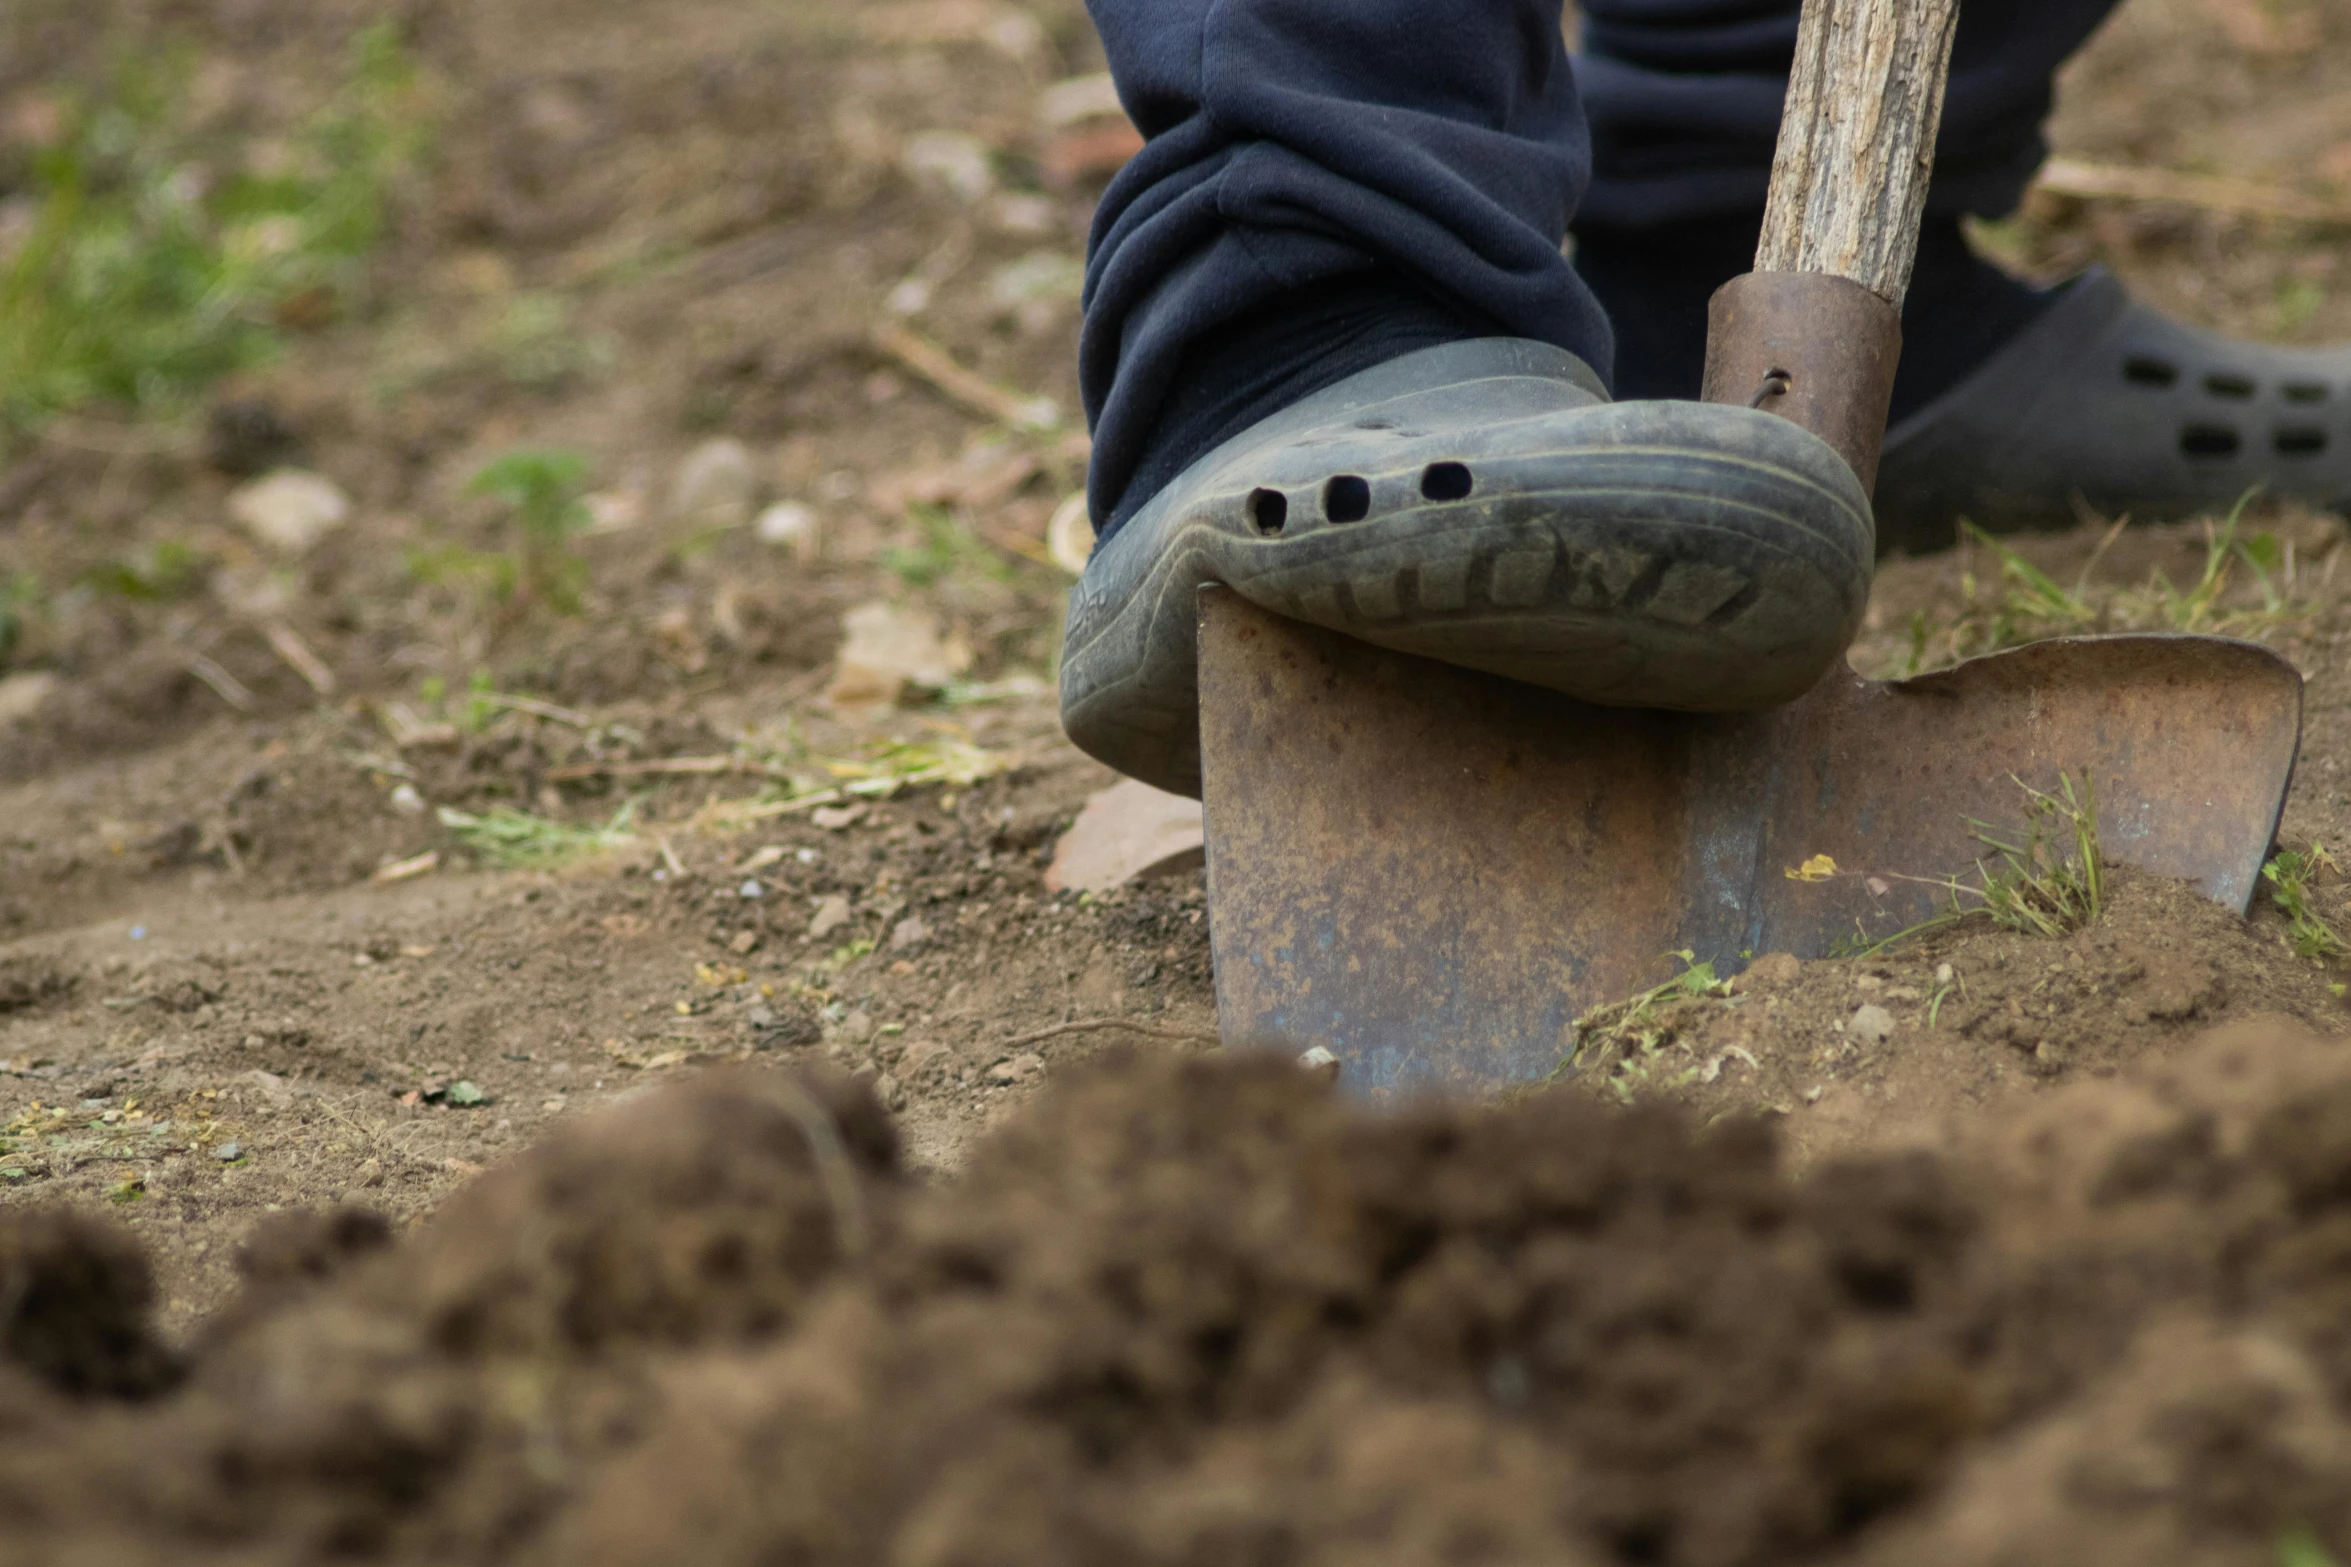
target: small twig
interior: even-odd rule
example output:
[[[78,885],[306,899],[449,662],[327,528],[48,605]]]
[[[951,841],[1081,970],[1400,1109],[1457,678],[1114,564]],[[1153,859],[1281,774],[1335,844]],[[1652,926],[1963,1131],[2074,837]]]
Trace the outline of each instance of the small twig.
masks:
[[[1221,1045],[1222,1039],[1218,1033],[1171,1028],[1124,1019],[1095,1019],[1068,1022],[1009,1040],[1006,1046],[1027,1046],[1078,1033],[1105,1031],[1128,1031],[1147,1037],[1182,1043]]]
[[[731,822],[745,824],[798,813],[802,811],[844,802],[850,797],[841,789],[834,788],[780,802],[755,805],[726,812],[726,819]]]
[[[2225,177],[2190,174],[2171,170],[2099,164],[2055,157],[2044,164],[2036,185],[2056,194],[2085,199],[2120,199],[2186,206],[2211,211],[2329,225],[2351,225],[2351,204],[2323,199],[2296,190]]]
[[[313,1102],[330,1118],[349,1128],[371,1144],[388,1149],[392,1146],[380,1131],[368,1126],[340,1110],[330,1101],[322,1097]]]
[[[621,777],[663,775],[702,776],[740,774],[787,780],[790,775],[772,766],[724,756],[709,756],[600,763],[573,764],[549,770],[545,777],[551,781],[572,781],[596,777]]]
[[[658,835],[656,841],[660,852],[667,868],[673,876],[684,878],[690,875],[688,869],[677,854],[667,835]]]
[[[870,1232],[858,1177],[832,1116],[795,1082],[785,1079],[777,1083],[785,1109],[799,1127],[808,1144],[834,1215],[837,1236],[843,1256],[851,1261],[863,1259],[870,1248]]]
[[[183,662],[187,671],[206,685],[234,710],[243,713],[250,713],[257,710],[259,703],[255,694],[222,666],[208,656],[199,653],[188,655]]]
[[[370,878],[372,883],[389,885],[415,879],[429,874],[438,868],[440,863],[440,850],[434,849],[406,859],[379,866]]]
[[[959,363],[947,351],[914,332],[901,321],[890,319],[875,329],[874,347],[952,399],[985,417],[1016,428],[1046,430],[1057,428],[1061,421],[1060,411],[1050,399],[1025,397],[997,385]]]
[[[585,730],[595,728],[595,722],[591,717],[535,698],[494,693],[480,693],[475,699],[487,705],[525,713]]]
[[[462,734],[455,724],[444,722],[427,722],[405,703],[394,701],[376,705],[376,714],[396,748],[404,750],[413,747],[438,746],[456,746],[462,743]]]
[[[339,683],[333,671],[290,626],[280,623],[270,623],[263,628],[263,634],[271,647],[320,697],[332,697],[339,688]]]
[[[61,1156],[70,1162],[67,1172],[84,1165],[94,1163],[148,1163],[165,1156],[183,1154],[193,1151],[188,1146],[162,1146],[147,1152],[132,1154],[76,1153]],[[52,1159],[50,1168],[55,1172],[56,1160]]]

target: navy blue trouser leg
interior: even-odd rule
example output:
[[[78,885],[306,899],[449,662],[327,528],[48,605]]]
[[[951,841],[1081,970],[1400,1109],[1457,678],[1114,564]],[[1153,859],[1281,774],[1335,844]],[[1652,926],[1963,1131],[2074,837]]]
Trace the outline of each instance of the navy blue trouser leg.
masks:
[[[1594,291],[1560,256],[1569,218],[1586,237],[1618,236],[1610,301],[1629,345],[1618,383],[1627,396],[1693,390],[1707,292],[1752,260],[1797,24],[1800,0],[1583,0],[1585,52],[1572,69],[1560,40],[1560,0],[1088,0],[1125,102],[1148,145],[1112,184],[1097,213],[1087,278],[1080,381],[1096,438],[1090,493],[1098,520],[1165,477],[1168,454],[1152,450],[1190,349],[1246,317],[1248,338],[1270,302],[1307,302],[1375,272],[1399,277],[1490,329],[1555,343],[1616,374],[1616,337]],[[1931,205],[1938,214],[2005,212],[2040,163],[2053,72],[2118,0],[1966,0]],[[2017,328],[2030,310],[1972,277],[1955,225],[1931,228],[1912,313],[1978,319],[1986,336]],[[1982,355],[1979,343],[1912,332],[1905,380],[1946,383]],[[1217,407],[1242,407],[1247,389],[1224,386]],[[1215,419],[1176,408],[1193,436]],[[1233,381],[1228,341],[1220,374]]]
[[[1590,159],[1583,116],[1560,36],[1561,0],[1089,0],[1124,101],[1148,145],[1112,184],[1097,212],[1087,278],[1080,381],[1096,435],[1091,489],[1096,517],[1107,516],[1139,465],[1188,344],[1273,300],[1376,268],[1391,268],[1509,333],[1555,343],[1607,372],[1613,349],[1604,313],[1560,254],[1566,225],[1585,187]]]

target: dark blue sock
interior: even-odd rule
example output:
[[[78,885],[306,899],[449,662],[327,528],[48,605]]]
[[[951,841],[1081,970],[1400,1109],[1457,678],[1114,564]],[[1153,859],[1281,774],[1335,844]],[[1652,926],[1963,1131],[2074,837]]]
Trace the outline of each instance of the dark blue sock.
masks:
[[[1694,398],[1700,393],[1705,355],[1708,301],[1722,284],[1752,268],[1760,219],[1751,215],[1631,229],[1596,229],[1578,234],[1575,265],[1610,314],[1618,340],[1616,384],[1619,399]],[[1930,217],[1923,228],[1918,262],[1904,312],[1904,348],[1891,417],[1897,423],[1955,386],[2041,315],[2057,295],[2019,282],[1973,254],[1956,219]]]
[[[1146,455],[1099,531],[1105,539],[1198,458],[1260,421],[1345,378],[1416,350],[1503,332],[1499,326],[1439,300],[1392,271],[1369,271],[1282,296],[1190,342],[1148,442]]]

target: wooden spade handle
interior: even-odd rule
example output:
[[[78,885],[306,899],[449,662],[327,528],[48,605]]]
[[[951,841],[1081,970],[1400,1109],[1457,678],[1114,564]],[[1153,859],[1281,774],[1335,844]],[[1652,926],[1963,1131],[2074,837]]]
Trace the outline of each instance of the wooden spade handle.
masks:
[[[1845,457],[1866,491],[1874,485],[1900,355],[1901,313],[1915,259],[1956,28],[1959,0],[1805,0],[1756,269],[1725,286],[1712,300],[1704,399],[1761,408],[1813,431]]]
[[[1758,272],[1826,273],[1859,283],[1897,308],[1903,303],[1913,267],[1945,95],[1960,0],[1805,0],[1756,268]]]

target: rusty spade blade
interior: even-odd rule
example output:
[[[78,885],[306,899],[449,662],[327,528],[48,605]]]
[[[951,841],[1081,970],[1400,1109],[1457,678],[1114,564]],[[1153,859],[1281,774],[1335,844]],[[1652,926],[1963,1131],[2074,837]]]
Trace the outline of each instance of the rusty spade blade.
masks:
[[[2020,829],[2030,787],[2055,790],[2063,774],[2093,782],[2107,860],[2190,882],[2231,909],[2246,910],[2277,826],[2300,738],[2301,677],[2285,660],[2251,643],[2191,636],[2123,636],[2043,642],[1893,685],[1838,672],[1793,706],[1753,715],[1703,716],[1592,708],[1532,687],[1394,653],[1278,617],[1214,587],[1201,593],[1201,716],[1214,960],[1222,1031],[1231,1041],[1334,1053],[1357,1090],[1490,1089],[1547,1075],[1570,1049],[1576,1017],[1669,977],[1668,954],[1688,950],[1726,975],[1767,951],[1821,958],[1855,936],[1874,940],[1928,919],[1949,897],[1903,877],[1976,879],[1975,822]],[[1808,884],[1786,873],[1821,854],[1854,874]]]

